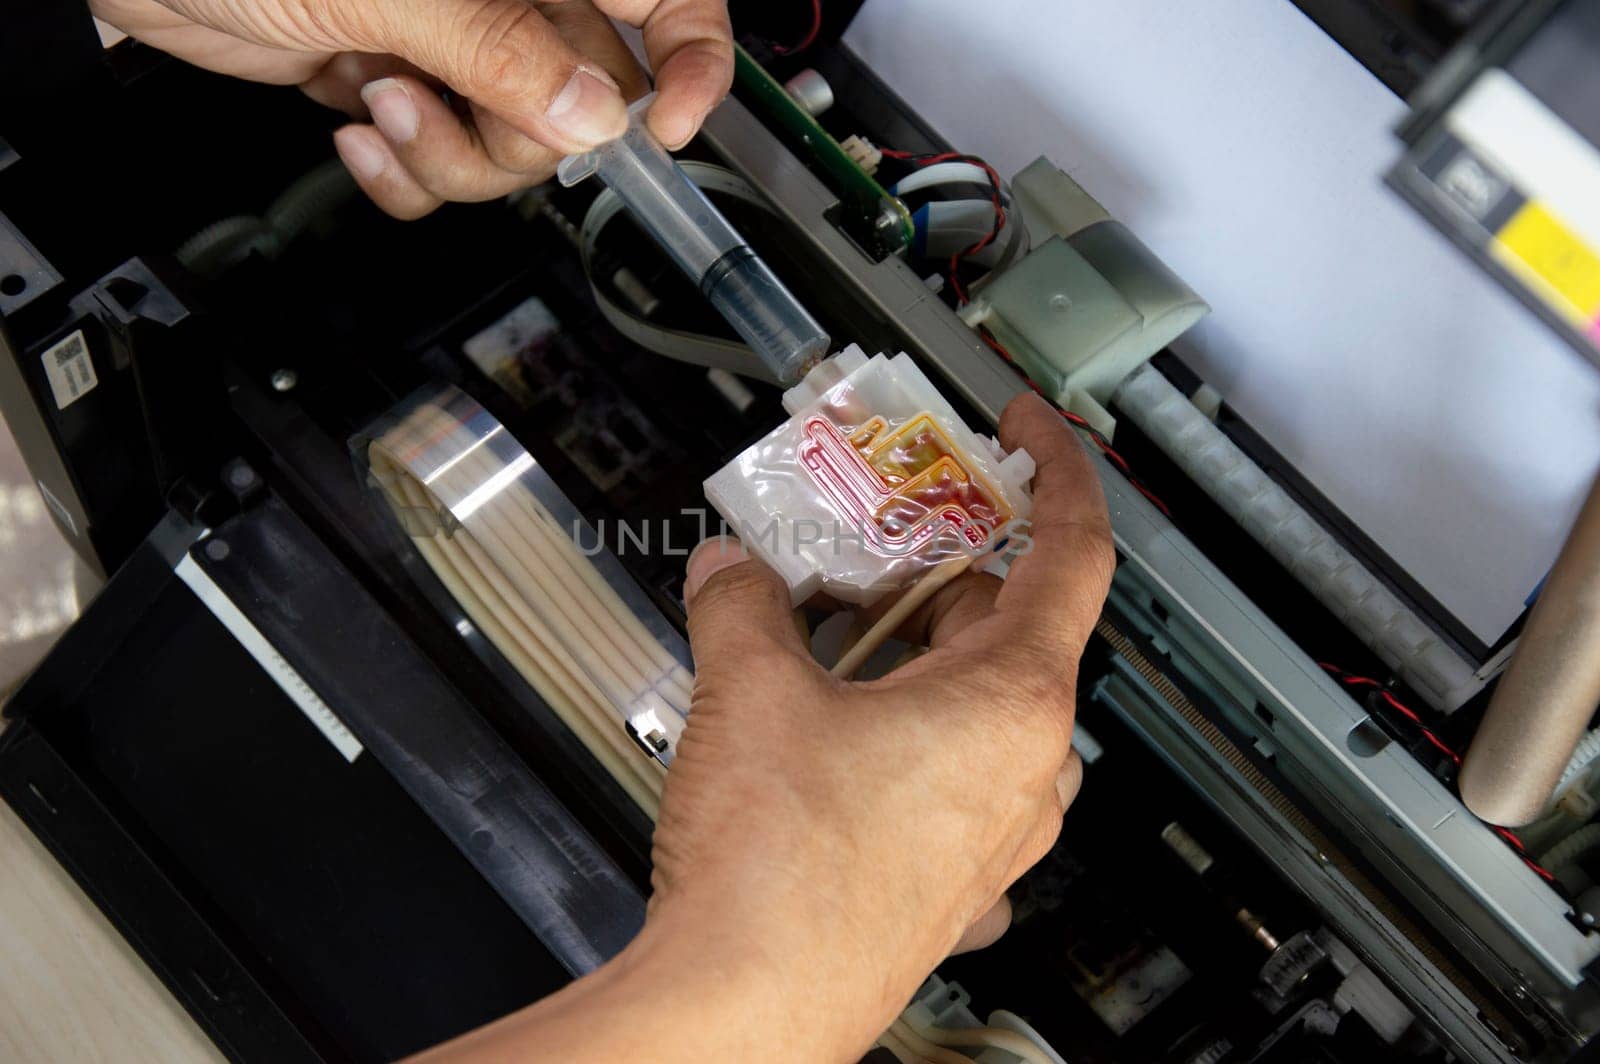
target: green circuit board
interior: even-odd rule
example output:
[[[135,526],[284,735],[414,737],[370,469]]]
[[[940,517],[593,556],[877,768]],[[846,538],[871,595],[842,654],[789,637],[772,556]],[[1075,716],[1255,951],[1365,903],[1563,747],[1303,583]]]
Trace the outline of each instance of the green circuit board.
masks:
[[[844,212],[839,224],[865,249],[878,256],[893,254],[912,243],[913,229],[910,214],[874,177],[866,172],[849,154],[744,48],[736,46],[736,84],[742,91],[741,96],[754,111],[784,133],[795,151],[800,154],[839,197]]]

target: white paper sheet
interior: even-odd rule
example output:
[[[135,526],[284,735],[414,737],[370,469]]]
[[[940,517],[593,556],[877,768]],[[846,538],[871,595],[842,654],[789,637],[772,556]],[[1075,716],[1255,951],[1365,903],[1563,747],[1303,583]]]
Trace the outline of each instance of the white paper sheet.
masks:
[[[1212,303],[1215,314],[1176,348],[1262,435],[1481,639],[1492,643],[1513,620],[1552,561],[1600,460],[1600,372],[1564,345],[1381,183],[1402,148],[1392,132],[1406,106],[1285,0],[869,0],[847,34],[848,44],[945,137],[1012,174],[1043,153],[1069,172]]]

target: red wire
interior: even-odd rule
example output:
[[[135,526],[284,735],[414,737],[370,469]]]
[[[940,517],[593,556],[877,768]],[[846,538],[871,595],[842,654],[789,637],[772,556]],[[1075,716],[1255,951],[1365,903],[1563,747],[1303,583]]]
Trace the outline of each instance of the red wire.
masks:
[[[994,224],[990,232],[972,245],[952,256],[949,265],[950,279],[960,305],[968,303],[969,299],[959,280],[959,267],[961,260],[978,254],[995,242],[1007,223],[1007,212],[1002,202],[1000,178],[992,166],[982,160],[972,159],[974,163],[983,168],[991,183],[991,200],[995,214]]]
[[[1462,756],[1442,741],[1426,724],[1420,715],[1397,699],[1382,682],[1372,678],[1354,674],[1329,663],[1317,662],[1320,667],[1348,686],[1372,688],[1385,703],[1417,726],[1424,740],[1448,757],[1458,769],[1463,763]],[[1548,882],[1556,882],[1554,875],[1540,865],[1529,856],[1525,843],[1512,831],[1497,825],[1490,825],[1493,831],[1514,848],[1527,866]]]
[[[1139,481],[1128,462],[1112,448],[1108,440],[1084,418],[1077,414],[1056,408],[1068,422],[1085,431],[1101,452],[1124,476],[1135,489],[1170,519],[1173,515],[1168,505]],[[1020,374],[1027,385],[1047,401],[1051,401],[1040,386],[1023,372],[1007,349],[996,340],[988,330],[980,325],[977,331],[983,342],[998,354]]]
[[[1548,882],[1556,883],[1554,875],[1537,863],[1530,857],[1525,843],[1514,833],[1508,829],[1497,825],[1492,825],[1494,831],[1514,848],[1523,859],[1526,864]]]
[[[897,149],[883,148],[880,152],[886,157],[902,161],[914,161],[920,166],[932,165],[936,163],[955,160],[961,157],[961,153],[953,151],[931,154],[921,154]]]
[[[821,0],[812,0],[813,20],[807,35],[797,44],[792,46],[775,46],[773,50],[780,55],[788,55],[797,54],[806,50],[814,44],[821,31],[823,22],[823,14]]]
[[[1007,221],[1008,214],[1002,199],[1002,183],[997,171],[981,158],[957,152],[947,152],[925,155],[884,148],[881,153],[886,157],[909,162],[919,169],[940,163],[952,161],[963,161],[982,168],[989,181],[992,207],[994,211],[994,223],[989,233],[976,242],[951,256],[947,269],[952,289],[957,296],[959,305],[965,305],[969,299],[959,279],[959,267],[962,260],[978,254],[997,240]]]

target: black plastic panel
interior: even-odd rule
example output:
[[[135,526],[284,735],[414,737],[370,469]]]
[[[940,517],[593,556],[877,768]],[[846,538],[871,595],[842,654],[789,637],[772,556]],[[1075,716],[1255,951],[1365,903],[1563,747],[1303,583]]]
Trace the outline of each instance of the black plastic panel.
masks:
[[[406,1055],[495,1018],[565,985],[569,972],[368,749],[349,763],[172,571],[169,555],[147,544],[122,570],[7,708],[15,718],[0,740],[0,790],[231,1059],[375,1061]],[[351,632],[351,603],[322,618]],[[430,752],[445,779],[452,751],[442,742]],[[639,914],[619,905],[613,920],[638,919],[643,901],[629,883]],[[575,837],[569,857],[593,857]],[[359,638],[352,646],[378,652],[383,644]],[[592,874],[613,875],[600,860]]]

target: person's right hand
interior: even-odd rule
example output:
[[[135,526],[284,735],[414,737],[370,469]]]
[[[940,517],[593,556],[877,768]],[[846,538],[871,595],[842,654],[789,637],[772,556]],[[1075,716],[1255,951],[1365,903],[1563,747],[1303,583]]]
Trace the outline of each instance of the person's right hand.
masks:
[[[419,218],[446,200],[489,200],[546,179],[560,158],[617,137],[626,129],[626,101],[644,94],[648,81],[610,22],[612,17],[641,28],[658,93],[649,117],[652,131],[671,148],[686,143],[732,84],[733,55],[726,0],[139,0],[89,0],[93,14],[127,34],[205,68],[264,82],[299,85],[315,99],[362,119],[336,132],[336,148],[360,185],[384,210],[399,218]]]

